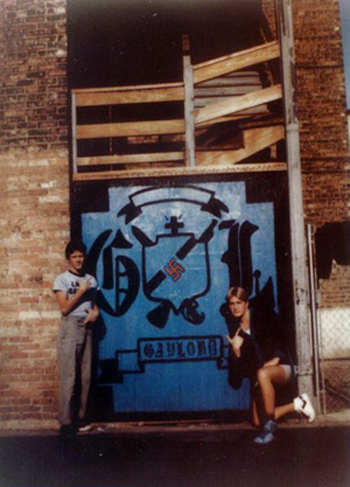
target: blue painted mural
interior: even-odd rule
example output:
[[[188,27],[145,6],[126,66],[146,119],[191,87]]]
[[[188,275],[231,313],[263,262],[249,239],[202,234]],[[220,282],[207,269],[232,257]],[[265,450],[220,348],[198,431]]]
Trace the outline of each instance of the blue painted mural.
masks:
[[[82,236],[89,250],[89,259],[99,283],[101,293],[100,305],[106,331],[99,345],[99,385],[113,387],[113,406],[115,413],[230,410],[249,408],[249,388],[246,380],[240,390],[232,390],[227,381],[227,361],[228,349],[225,336],[228,332],[222,309],[228,287],[235,285],[246,287],[252,299],[268,288],[270,300],[274,306],[277,291],[273,202],[247,204],[245,182],[212,182],[195,185],[177,184],[162,186],[117,187],[109,189],[109,212],[82,213]]]

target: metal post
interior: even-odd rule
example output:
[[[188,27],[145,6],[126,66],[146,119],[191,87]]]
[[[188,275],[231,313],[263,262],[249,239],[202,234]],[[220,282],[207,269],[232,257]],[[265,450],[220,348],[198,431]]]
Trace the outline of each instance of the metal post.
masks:
[[[314,259],[315,248],[314,235],[314,230],[311,224],[307,224],[307,228],[308,266],[309,273],[310,293],[311,321],[312,323],[313,339],[314,362],[315,382],[316,404],[318,413],[324,412],[321,406],[321,396],[320,385],[321,381],[320,364],[320,352],[321,348],[320,345],[319,322],[318,318],[317,295],[317,287],[316,283],[317,281],[315,264]]]
[[[312,335],[310,321],[310,313],[308,299],[308,279],[306,265],[306,250],[302,190],[299,138],[299,127],[296,113],[294,63],[294,51],[291,0],[276,0],[276,14],[281,50],[281,64],[286,135],[290,216],[292,263],[294,298],[294,310],[296,325],[296,339],[298,362],[298,385],[301,392],[307,392],[313,397],[313,370],[312,347]]]

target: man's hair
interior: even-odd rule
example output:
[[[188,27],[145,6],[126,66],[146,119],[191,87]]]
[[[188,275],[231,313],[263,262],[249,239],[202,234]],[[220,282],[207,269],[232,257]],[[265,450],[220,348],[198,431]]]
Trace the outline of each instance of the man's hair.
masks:
[[[241,287],[231,287],[228,292],[226,298],[226,299],[228,303],[231,297],[236,297],[241,300],[247,302],[249,297],[245,289]]]
[[[79,251],[83,253],[85,257],[86,255],[87,250],[85,245],[82,241],[77,239],[72,239],[67,245],[65,251],[65,255],[67,260],[69,260],[71,254],[75,252],[75,251]]]

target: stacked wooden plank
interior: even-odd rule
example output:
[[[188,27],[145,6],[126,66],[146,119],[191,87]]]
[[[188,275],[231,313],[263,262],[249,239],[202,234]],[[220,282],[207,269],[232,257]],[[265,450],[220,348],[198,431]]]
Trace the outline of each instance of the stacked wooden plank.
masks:
[[[271,113],[270,105],[282,99],[282,88],[279,84],[262,87],[259,66],[279,57],[279,47],[277,42],[271,42],[257,47],[192,66],[188,52],[184,57],[184,82],[177,83],[77,90],[72,90],[73,180],[100,179],[114,177],[156,176],[163,174],[181,174],[205,171],[232,170],[234,164],[248,161],[269,147],[275,147],[284,137],[281,112]],[[267,160],[270,169],[281,170],[286,165]],[[255,170],[263,170],[264,165],[259,162]],[[240,165],[240,170],[247,170],[246,165]]]

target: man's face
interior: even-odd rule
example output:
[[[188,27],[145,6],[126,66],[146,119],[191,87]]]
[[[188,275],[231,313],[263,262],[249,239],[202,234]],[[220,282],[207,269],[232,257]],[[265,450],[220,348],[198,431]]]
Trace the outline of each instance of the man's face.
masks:
[[[244,315],[247,310],[249,305],[248,301],[244,301],[238,298],[239,297],[232,296],[229,300],[229,307],[232,314],[235,318],[240,318]]]
[[[77,273],[81,273],[81,272],[83,268],[85,258],[84,254],[80,251],[77,250],[70,254],[68,261],[69,263],[69,269]]]

